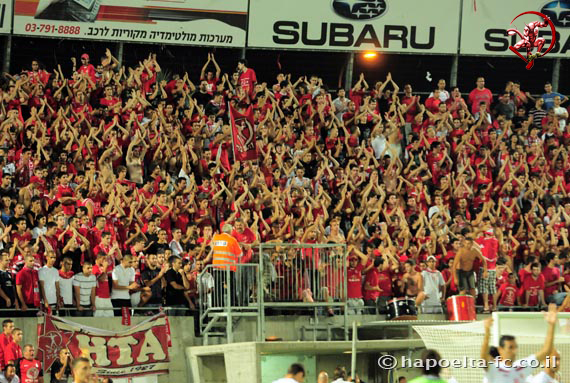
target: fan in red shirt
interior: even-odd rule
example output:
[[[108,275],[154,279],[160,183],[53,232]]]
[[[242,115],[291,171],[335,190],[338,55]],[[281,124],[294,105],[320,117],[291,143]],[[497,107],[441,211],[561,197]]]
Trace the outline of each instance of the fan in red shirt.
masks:
[[[24,259],[25,263],[23,269],[16,274],[16,289],[18,297],[20,301],[22,311],[25,312],[30,308],[36,308],[40,307],[39,280],[38,272],[34,267],[35,259],[33,255],[26,255]],[[31,313],[31,315],[35,315],[35,313]]]
[[[255,71],[252,69],[247,67],[247,59],[239,59],[238,62],[238,71],[240,72],[239,79],[239,83],[243,91],[248,94],[250,99],[254,99],[255,89],[255,85],[257,82]]]
[[[558,292],[559,292],[559,287],[561,282],[564,282],[564,278],[560,276],[560,270],[557,266],[558,258],[554,253],[548,253],[546,256],[547,265],[542,270],[541,274],[544,278],[545,284],[545,289],[544,294],[546,299],[548,300],[548,297]]]
[[[3,371],[5,364],[4,365],[5,356],[5,350],[12,341],[12,335],[14,328],[14,322],[10,319],[5,319],[2,323],[3,331],[0,335],[0,366]]]
[[[476,114],[479,110],[479,106],[481,102],[485,102],[487,106],[487,112],[490,112],[490,105],[492,104],[493,98],[492,92],[487,88],[485,88],[485,79],[482,77],[478,77],[476,83],[477,87],[471,91],[468,97],[468,102],[471,106],[471,113]]]
[[[81,66],[77,71],[78,73],[88,75],[92,82],[95,83],[96,81],[96,72],[95,67],[91,64],[89,64],[89,55],[85,53],[81,55],[81,60],[82,64]]]
[[[544,306],[546,305],[544,293],[545,284],[543,275],[540,272],[540,263],[533,263],[531,267],[531,274],[526,277],[523,283],[523,289],[525,296],[525,302],[524,307],[529,306],[533,307],[539,305]]]
[[[353,248],[348,250],[352,250],[352,255],[349,256],[349,260],[347,268],[347,303],[348,307],[353,307],[354,309],[349,309],[348,313],[360,314],[362,313],[359,307],[364,307],[362,284],[363,278],[363,274],[367,261],[366,255]]]
[[[19,378],[21,383],[43,383],[43,371],[41,361],[34,359],[35,353],[34,345],[33,347],[31,344],[26,344],[23,349],[23,358],[18,359],[15,363],[16,373]]]
[[[75,206],[76,202],[73,190],[69,184],[69,175],[66,173],[59,173],[60,184],[57,188],[56,198],[62,205],[64,214],[71,217],[75,212]]]
[[[377,305],[377,301],[383,291],[379,285],[380,280],[379,276],[381,271],[384,260],[379,257],[374,260],[373,267],[367,272],[365,277],[364,298],[367,307],[368,306],[375,307],[370,309],[369,308],[369,313],[375,315],[377,311],[376,309]]]
[[[14,328],[12,335],[12,340],[8,343],[4,349],[4,366],[11,362],[15,361],[22,357],[22,349],[20,345],[23,337],[23,331],[18,328]]]
[[[517,301],[517,292],[516,279],[514,273],[509,273],[508,280],[507,282],[503,283],[500,287],[498,291],[499,305],[502,306],[514,306]]]

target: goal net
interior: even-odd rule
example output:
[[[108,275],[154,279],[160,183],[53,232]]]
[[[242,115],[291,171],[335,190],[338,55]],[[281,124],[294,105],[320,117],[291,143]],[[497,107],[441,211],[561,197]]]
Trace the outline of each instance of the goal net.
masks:
[[[462,323],[434,326],[414,326],[414,330],[419,334],[427,348],[437,350],[448,365],[443,372],[443,377],[447,379],[454,378],[459,383],[482,383],[485,371],[479,367],[481,346],[484,334],[484,326],[483,321],[478,322]],[[523,358],[539,351],[545,340],[547,325],[544,320],[543,313],[531,312],[497,312],[493,314],[494,320],[490,346],[498,346],[498,341],[501,335],[511,335],[516,336],[518,348],[517,358]],[[570,313],[560,313],[556,330],[555,341],[555,348],[561,353],[560,374],[561,382],[570,381]],[[541,368],[536,368],[535,373],[541,372]]]

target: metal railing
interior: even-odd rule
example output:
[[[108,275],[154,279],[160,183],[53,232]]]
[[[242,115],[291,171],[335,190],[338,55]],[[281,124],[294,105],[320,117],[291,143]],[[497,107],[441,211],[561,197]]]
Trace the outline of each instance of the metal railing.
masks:
[[[347,294],[347,263],[346,244],[306,244],[264,243],[259,246],[259,267],[261,274],[260,279],[262,283],[262,298],[260,302],[260,313],[261,319],[258,337],[263,340],[266,336],[265,331],[265,317],[266,309],[281,310],[309,310],[313,313],[315,326],[317,326],[319,314],[337,315],[339,309],[344,318],[343,328],[345,339],[348,339]]]

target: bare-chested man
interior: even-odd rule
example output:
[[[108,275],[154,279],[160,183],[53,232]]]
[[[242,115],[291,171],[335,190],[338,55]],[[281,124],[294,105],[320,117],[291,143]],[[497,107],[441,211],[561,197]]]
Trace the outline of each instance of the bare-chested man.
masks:
[[[420,272],[416,272],[415,265],[416,265],[415,261],[410,259],[406,261],[404,265],[405,273],[403,277],[404,285],[404,290],[406,297],[415,298],[415,303],[417,308],[425,300],[426,296],[423,290],[423,278]]]
[[[487,278],[488,274],[486,261],[483,256],[480,248],[478,244],[474,242],[473,235],[472,233],[465,233],[461,246],[455,258],[453,265],[453,273],[459,289],[460,295],[465,295],[469,290],[469,294],[474,297],[476,296],[475,283],[475,279],[473,267],[474,261],[478,258],[482,262],[484,269],[483,274],[483,278]]]

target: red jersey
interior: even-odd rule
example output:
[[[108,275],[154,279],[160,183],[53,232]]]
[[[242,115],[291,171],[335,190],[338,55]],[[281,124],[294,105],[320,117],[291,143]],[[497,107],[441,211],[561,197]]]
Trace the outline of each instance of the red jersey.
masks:
[[[507,283],[503,283],[499,289],[500,293],[501,291],[500,305],[509,306],[514,306],[516,301],[517,291],[517,287],[518,286]]]
[[[527,276],[523,283],[524,296],[526,296],[526,292],[530,290],[529,301],[527,302],[528,306],[537,306],[539,302],[539,291],[544,290],[544,278],[542,274],[535,280],[532,275]]]
[[[20,345],[12,341],[4,348],[4,367],[9,362],[18,360],[18,359],[23,357],[22,353],[22,349]]]
[[[22,286],[22,293],[24,297],[24,302],[29,306],[35,307],[39,307],[40,303],[39,284],[39,279],[37,270],[25,267],[16,274],[16,286]]]
[[[379,272],[376,268],[372,268],[371,270],[366,273],[366,283],[370,285],[370,287],[378,287],[379,283]],[[366,286],[365,288],[364,293],[364,299],[369,300],[375,300],[380,296],[380,292],[375,290],[366,290]]]
[[[12,341],[12,337],[7,335],[1,332],[0,337],[0,366],[3,371],[5,364],[5,352],[4,350],[8,348],[9,345]]]
[[[475,88],[469,93],[468,101],[471,105],[471,113],[476,114],[479,110],[479,106],[480,102],[486,102],[487,106],[487,112],[491,111],[490,110],[490,106],[492,102],[493,98],[492,92],[488,88],[480,89]]]
[[[16,363],[16,373],[19,377],[21,383],[35,383],[39,382],[39,377],[43,377],[43,373],[42,366],[40,361],[36,360],[19,359]]]
[[[542,269],[541,275],[545,278],[544,279],[545,283],[553,282],[559,279],[560,277],[560,271],[557,267],[552,268],[547,266]],[[552,294],[557,290],[559,286],[558,284],[554,284],[545,288],[545,297],[546,297]]]
[[[256,76],[256,75],[253,69],[249,68],[246,71],[240,74],[239,79],[240,85],[245,92],[249,94],[252,99],[253,95],[254,87],[257,81]]]
[[[354,268],[347,268],[347,277],[348,281],[347,286],[347,299],[363,299],[362,284],[362,271],[364,268],[360,263]]]
[[[103,271],[98,265],[93,265],[93,274],[97,278],[96,293],[96,297],[101,298],[110,298],[110,290],[109,285],[108,272],[113,269],[108,264],[107,270]],[[100,274],[104,274],[103,278],[99,280]]]

